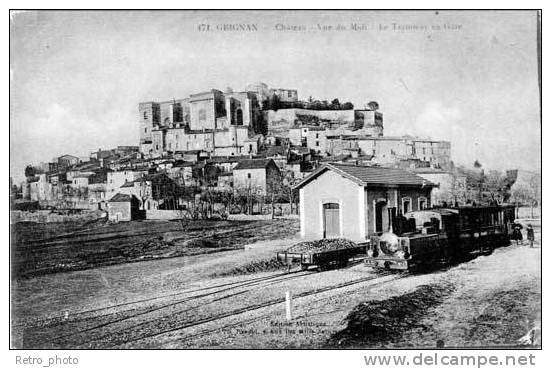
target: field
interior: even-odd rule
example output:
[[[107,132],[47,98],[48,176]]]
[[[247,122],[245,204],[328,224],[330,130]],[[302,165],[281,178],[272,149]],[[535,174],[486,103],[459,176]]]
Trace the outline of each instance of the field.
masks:
[[[12,226],[12,277],[17,278],[26,278],[51,273],[87,269],[110,265],[155,259],[204,254],[239,249],[245,245],[256,241],[273,239],[295,234],[298,230],[297,220],[277,219],[272,221],[194,221],[183,230],[179,222],[161,221],[144,221],[113,224],[102,220],[80,224],[76,223],[18,223]]]

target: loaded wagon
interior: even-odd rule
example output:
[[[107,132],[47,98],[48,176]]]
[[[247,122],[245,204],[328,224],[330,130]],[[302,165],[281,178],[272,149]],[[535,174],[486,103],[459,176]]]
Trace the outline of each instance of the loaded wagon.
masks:
[[[300,263],[301,269],[306,270],[311,266],[317,266],[319,270],[326,270],[332,268],[338,268],[346,266],[351,258],[358,255],[365,255],[368,248],[368,243],[357,244],[347,240],[339,239],[325,239],[323,240],[308,242],[303,242],[291,247],[285,251],[277,253],[277,259],[288,264],[295,263]]]

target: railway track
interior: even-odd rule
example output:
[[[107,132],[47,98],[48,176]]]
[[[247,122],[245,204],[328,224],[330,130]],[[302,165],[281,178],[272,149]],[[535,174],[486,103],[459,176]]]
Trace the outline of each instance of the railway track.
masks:
[[[131,343],[136,342],[170,333],[184,329],[196,327],[204,324],[236,316],[244,313],[251,312],[284,303],[285,297],[274,299],[261,303],[237,309],[214,316],[201,319],[194,321],[184,322],[183,324],[156,332],[147,333],[143,336],[133,339],[126,340],[122,343],[118,343],[114,345],[111,345],[107,348],[114,348]],[[405,275],[398,275],[394,273],[386,273],[388,274],[367,277],[345,282],[330,286],[323,287],[315,290],[302,292],[293,296],[293,300],[301,299],[307,297],[321,294],[330,291],[367,282],[391,275],[395,276],[394,280],[405,277]],[[243,322],[234,323],[211,330],[214,331],[238,325]],[[198,334],[183,337],[187,339],[210,333],[211,332]],[[368,287],[372,288],[379,284],[374,284]],[[386,280],[379,283],[384,283],[389,282]]]
[[[108,315],[110,310],[114,310],[123,307],[144,303],[156,301],[172,297],[204,291],[211,290],[222,287],[245,285],[252,282],[268,280],[280,276],[279,274],[275,276],[264,276],[245,281],[233,282],[229,282],[206,287],[191,289],[185,289],[178,291],[149,298],[134,300],[93,309],[77,311],[71,311],[71,319],[68,321],[64,320],[63,315],[41,319],[36,319],[29,323],[24,323],[14,324],[13,326],[18,328],[38,325],[49,326],[76,323],[95,318],[97,313],[104,312]],[[296,271],[294,272],[280,274],[283,275],[287,275],[296,273],[300,273],[300,271]]]
[[[298,271],[290,274],[281,274],[233,283],[228,283],[202,288],[207,292],[146,309],[90,326],[82,327],[75,331],[48,339],[35,345],[39,347],[51,345],[55,347],[94,348],[101,348],[123,346],[180,330],[198,327],[205,324],[218,321],[249,312],[254,312],[280,304],[284,302],[284,298],[277,298],[241,307],[215,314],[201,317],[202,309],[211,304],[216,311],[215,303],[245,294],[256,288],[263,288],[292,279],[300,278],[313,273]],[[300,299],[310,296],[318,295],[326,292],[379,279],[390,275],[399,276],[392,273],[388,273],[356,279],[295,294],[294,299]],[[100,312],[104,309],[113,309],[130,304],[137,304],[144,301],[140,300],[134,302],[116,305],[100,309],[95,309],[95,312]],[[161,299],[171,296],[166,295],[153,299]],[[190,289],[180,293],[191,293]],[[93,319],[101,316],[96,316],[85,319]],[[161,317],[156,315],[163,311]],[[202,289],[192,290],[198,292]]]
[[[186,290],[166,295],[133,301],[85,311],[78,312],[77,318],[70,321],[63,321],[59,318],[54,318],[48,321],[42,322],[50,328],[58,327],[62,329],[79,322],[94,321],[94,319],[114,316],[114,318],[101,323],[83,327],[69,333],[48,338],[47,341],[37,342],[36,345],[52,344],[58,341],[76,337],[83,334],[95,331],[124,322],[128,322],[162,310],[171,308],[201,299],[215,297],[210,301],[199,301],[199,304],[193,309],[244,293],[249,292],[252,287],[266,287],[275,283],[278,283],[303,276],[311,272],[296,271],[290,273],[278,274],[274,276],[265,276],[245,281],[232,282],[190,290]],[[176,296],[178,296],[206,291],[208,291],[200,294],[190,296],[163,304],[159,305],[154,305],[138,311],[130,310],[130,313],[117,317],[116,309],[123,307],[160,300]],[[97,313],[106,312],[106,311],[113,310],[109,315],[97,315]],[[127,328],[131,329],[144,325],[142,322]],[[242,288],[249,288],[243,291],[231,292]],[[230,292],[228,294],[217,297],[217,295]],[[144,322],[149,323],[156,320],[146,321]],[[34,323],[35,326],[40,324]],[[188,311],[192,310],[188,307]]]

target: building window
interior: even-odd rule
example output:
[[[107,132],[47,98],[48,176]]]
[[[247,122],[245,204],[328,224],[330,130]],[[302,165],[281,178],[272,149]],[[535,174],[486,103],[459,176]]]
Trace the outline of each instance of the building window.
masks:
[[[148,119],[147,111],[144,111],[143,117],[145,121],[146,120]]]
[[[204,109],[200,109],[198,113],[198,117],[199,121],[205,121],[206,119],[206,110]]]
[[[251,179],[251,173],[247,173],[247,178],[250,179]]]
[[[319,146],[319,141],[316,141],[316,146]]]
[[[293,94],[292,95],[292,91],[288,91],[288,98],[292,98]]]
[[[424,197],[420,197],[418,201],[419,201],[419,210],[423,210],[426,209],[427,205],[427,199]]]
[[[316,138],[319,138],[319,133],[316,133]]]
[[[147,133],[147,128],[148,127],[144,128],[144,133]]]
[[[411,209],[411,198],[407,197],[403,198],[402,199],[402,214],[404,214],[408,213]]]

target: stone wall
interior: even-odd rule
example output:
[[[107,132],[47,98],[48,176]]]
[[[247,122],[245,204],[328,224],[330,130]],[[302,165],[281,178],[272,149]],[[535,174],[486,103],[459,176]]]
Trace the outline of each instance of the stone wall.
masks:
[[[352,122],[354,121],[354,110],[315,110],[292,108],[294,109],[280,109],[276,111],[270,110],[264,112],[267,120],[269,130],[276,122],[285,121],[289,123],[286,129],[289,129],[293,124],[298,115],[310,115],[315,116],[321,119],[331,120],[335,121]]]
[[[10,223],[13,224],[19,222],[36,222],[41,223],[60,222],[83,221],[89,221],[98,219],[106,216],[106,212],[102,211],[84,211],[73,214],[60,214],[50,210],[40,210],[36,211],[10,211]]]
[[[146,219],[149,220],[174,220],[179,219],[182,217],[182,213],[180,211],[176,210],[147,210],[146,213]]]

